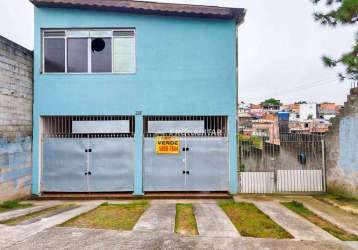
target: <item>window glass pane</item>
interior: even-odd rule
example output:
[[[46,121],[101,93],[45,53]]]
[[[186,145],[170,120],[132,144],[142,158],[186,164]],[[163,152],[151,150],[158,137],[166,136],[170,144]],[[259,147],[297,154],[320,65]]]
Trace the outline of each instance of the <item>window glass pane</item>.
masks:
[[[67,51],[68,51],[67,55],[68,65],[67,63],[68,72],[88,72],[88,39],[86,38],[68,38],[67,41],[68,42],[67,47]]]
[[[51,73],[60,72],[65,72],[65,39],[61,38],[47,38],[45,39],[44,40],[44,56],[45,60],[44,65],[45,72]]]
[[[92,72],[112,72],[112,51],[111,38],[92,38],[91,41],[91,52],[92,68]]]
[[[114,58],[113,59],[114,68],[114,72],[131,73],[134,73],[136,69],[135,54],[135,38],[131,37],[122,37],[120,38],[114,38],[113,41]]]

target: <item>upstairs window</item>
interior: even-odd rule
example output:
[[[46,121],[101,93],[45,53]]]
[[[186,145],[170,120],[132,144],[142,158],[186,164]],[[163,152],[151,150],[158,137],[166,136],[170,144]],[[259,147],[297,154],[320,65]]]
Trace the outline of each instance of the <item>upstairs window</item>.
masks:
[[[71,30],[59,31],[47,30],[43,31],[43,73],[136,73],[135,37],[135,29],[125,29],[109,30],[105,30]]]
[[[65,43],[64,32],[45,32],[44,35],[45,36],[44,43],[44,68],[45,72],[51,73],[58,72],[65,72]]]
[[[112,40],[109,38],[92,38],[91,41],[91,52],[92,72],[112,72]]]
[[[75,73],[88,72],[88,42],[86,38],[68,38],[67,41],[67,72],[71,73]]]

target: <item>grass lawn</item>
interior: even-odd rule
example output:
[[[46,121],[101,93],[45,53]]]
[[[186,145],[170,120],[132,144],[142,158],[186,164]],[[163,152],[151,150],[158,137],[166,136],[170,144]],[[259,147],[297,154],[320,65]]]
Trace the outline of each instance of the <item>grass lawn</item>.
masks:
[[[296,201],[292,201],[290,202],[282,202],[281,204],[288,208],[289,209],[300,215],[314,224],[320,227],[332,235],[343,241],[358,241],[358,236],[349,233],[329,222],[323,219],[305,207],[304,206],[303,204]]]
[[[33,206],[31,203],[21,203],[18,201],[6,201],[2,203],[0,203],[0,213],[12,210],[26,208]]]
[[[67,204],[63,204],[55,206],[42,210],[38,211],[25,215],[21,216],[11,219],[3,221],[0,222],[1,224],[12,225],[17,225],[23,223],[23,222],[38,218],[43,218],[49,216],[58,212],[65,211],[74,207],[75,207],[75,204],[69,203],[65,203]]]
[[[124,230],[131,230],[149,205],[147,201],[140,201],[127,204],[112,204],[104,203],[95,209],[87,213],[78,216],[62,224],[61,226],[66,227],[89,228],[101,229]]]
[[[294,238],[290,234],[272,220],[265,214],[257,208],[254,204],[250,203],[237,203],[233,201],[224,201],[219,204],[220,206],[228,216],[242,236],[261,238],[268,238],[283,239]]]
[[[175,227],[175,232],[180,234],[187,235],[198,235],[198,231],[195,217],[192,204],[176,204],[176,208]]]

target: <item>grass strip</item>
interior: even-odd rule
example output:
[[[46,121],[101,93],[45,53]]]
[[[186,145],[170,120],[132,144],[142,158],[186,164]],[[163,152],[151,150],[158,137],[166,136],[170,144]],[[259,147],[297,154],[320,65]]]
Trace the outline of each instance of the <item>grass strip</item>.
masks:
[[[220,206],[228,216],[234,225],[240,233],[243,236],[261,238],[287,239],[294,238],[290,234],[277,224],[269,217],[260,210],[252,203],[237,203],[233,201],[224,201],[219,204]]]
[[[69,203],[65,203],[67,204],[63,204],[55,206],[38,211],[34,212],[21,216],[11,219],[3,221],[0,222],[1,224],[12,225],[18,225],[37,218],[43,218],[49,216],[56,213],[58,211],[71,208],[71,207],[75,207],[75,204]]]
[[[34,205],[30,203],[20,203],[19,201],[15,200],[13,201],[5,201],[2,203],[0,203],[0,213],[2,212],[6,212],[12,210],[21,209],[31,207]]]
[[[358,236],[347,232],[317,215],[305,207],[302,203],[296,201],[292,201],[290,202],[282,202],[281,204],[288,208],[289,209],[303,217],[314,224],[318,226],[332,235],[343,241],[358,241]]]
[[[132,230],[134,226],[149,205],[147,201],[139,201],[131,203],[125,204],[114,204],[104,203],[95,209],[84,214],[77,216],[59,226],[65,227],[86,228],[99,229],[103,229],[118,230],[123,231]]]
[[[184,235],[190,235],[190,236],[194,235],[198,235],[198,230],[192,204],[176,204],[176,208],[175,227],[175,232]]]

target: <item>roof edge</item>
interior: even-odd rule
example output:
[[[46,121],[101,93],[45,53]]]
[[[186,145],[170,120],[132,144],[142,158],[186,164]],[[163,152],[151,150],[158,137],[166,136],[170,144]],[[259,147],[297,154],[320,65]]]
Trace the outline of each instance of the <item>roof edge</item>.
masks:
[[[203,18],[230,19],[234,19],[239,24],[243,23],[246,12],[246,9],[242,8],[224,7],[204,5],[195,5],[171,3],[166,3],[139,1],[117,0],[119,1],[109,0],[105,1],[77,0],[28,0],[37,7],[67,8],[88,9],[114,11],[118,11],[128,13],[173,16],[200,17]]]

